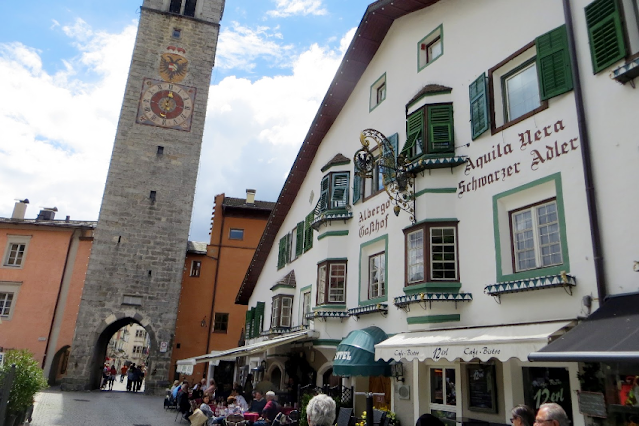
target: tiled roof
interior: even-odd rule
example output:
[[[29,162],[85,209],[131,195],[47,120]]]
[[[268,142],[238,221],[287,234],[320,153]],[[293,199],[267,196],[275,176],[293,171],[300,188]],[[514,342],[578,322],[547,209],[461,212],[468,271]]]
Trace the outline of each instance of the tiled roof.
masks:
[[[276,204],[275,202],[260,201],[256,200],[251,204],[246,203],[246,198],[241,198],[225,197],[223,202],[223,206],[227,207],[237,207],[253,209],[264,210],[272,210]]]
[[[62,220],[46,220],[24,219],[23,220],[7,218],[0,218],[0,224],[26,225],[45,226],[49,226],[65,228],[76,228],[80,227],[85,228],[95,228],[98,221],[88,221],[68,220],[70,221]]]
[[[296,288],[296,279],[294,271],[291,271],[284,276],[284,277],[277,281],[275,285],[270,289],[272,290],[278,286],[284,286],[294,288]]]
[[[298,192],[322,141],[338,116],[385,37],[394,20],[434,4],[439,0],[379,0],[369,5],[346,52],[304,140],[278,198],[236,298],[236,303],[247,304],[279,230]]]
[[[207,244],[206,242],[202,242],[188,241],[187,246],[187,252],[189,253],[206,254],[207,250]]]
[[[440,93],[446,93],[452,91],[453,88],[437,84],[428,84],[421,89],[406,105],[408,107],[413,103],[422,97],[429,94]]]
[[[334,165],[336,165],[349,164],[351,160],[340,153],[339,153],[334,157],[325,165],[321,168],[321,171],[324,172]]]

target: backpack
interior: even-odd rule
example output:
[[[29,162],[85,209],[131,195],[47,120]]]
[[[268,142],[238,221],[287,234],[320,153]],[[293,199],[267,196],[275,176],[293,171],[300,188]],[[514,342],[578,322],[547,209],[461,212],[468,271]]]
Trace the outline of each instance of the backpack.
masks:
[[[291,424],[292,422],[290,418],[286,415],[280,411],[275,418],[272,423],[272,426],[286,426]]]

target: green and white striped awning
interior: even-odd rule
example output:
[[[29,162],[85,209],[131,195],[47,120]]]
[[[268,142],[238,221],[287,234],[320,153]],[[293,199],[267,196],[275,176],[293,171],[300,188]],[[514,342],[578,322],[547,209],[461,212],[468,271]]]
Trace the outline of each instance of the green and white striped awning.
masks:
[[[456,156],[452,155],[449,157],[445,157],[421,158],[413,162],[407,166],[407,172],[418,172],[427,169],[431,169],[451,167],[455,167],[460,165],[466,163],[467,157],[463,156]]]
[[[472,293],[460,293],[438,292],[436,293],[420,293],[412,295],[407,295],[394,298],[394,303],[396,307],[404,309],[409,305],[414,303],[437,302],[458,302],[473,301]]]

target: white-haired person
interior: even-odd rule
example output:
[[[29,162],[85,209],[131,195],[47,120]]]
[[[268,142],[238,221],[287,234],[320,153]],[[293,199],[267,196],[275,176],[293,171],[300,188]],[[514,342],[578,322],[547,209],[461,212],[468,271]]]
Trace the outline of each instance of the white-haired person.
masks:
[[[559,405],[555,403],[543,403],[540,407],[535,418],[534,426],[569,426],[569,420],[567,415],[564,409]]]
[[[265,397],[266,395],[266,403],[261,413],[260,419],[254,423],[254,426],[267,426],[271,425],[281,410],[281,407],[275,400],[276,393],[272,391],[267,391]],[[256,389],[256,394],[259,393]]]
[[[334,423],[336,415],[336,403],[332,398],[324,394],[319,394],[311,399],[306,407],[307,421],[310,426],[332,426]]]

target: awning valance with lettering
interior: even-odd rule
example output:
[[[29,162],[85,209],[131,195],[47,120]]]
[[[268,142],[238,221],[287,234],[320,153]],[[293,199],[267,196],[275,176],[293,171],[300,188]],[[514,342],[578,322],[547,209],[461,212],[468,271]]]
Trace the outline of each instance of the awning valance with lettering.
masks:
[[[639,293],[609,296],[603,305],[582,322],[567,333],[540,350],[530,354],[529,359],[533,361],[612,362],[637,362],[639,358]]]
[[[336,354],[333,363],[333,374],[339,376],[390,376],[390,366],[388,362],[375,360],[375,344],[383,341],[387,338],[387,334],[378,327],[372,326],[363,329],[351,331],[346,338],[344,338],[336,348]]]
[[[297,332],[271,339],[223,351],[180,360],[177,361],[178,370],[181,365],[194,365],[198,363],[211,362],[222,360],[235,360],[236,357],[244,356],[264,352],[269,349],[289,343],[304,339],[313,339],[317,337],[318,333],[313,330],[304,330],[306,331]]]
[[[411,332],[398,334],[380,343],[375,346],[375,359],[394,360],[432,359],[436,361],[440,359],[454,360],[459,359],[466,361],[477,359],[484,361],[495,358],[501,361],[506,361],[512,358],[517,358],[523,361],[528,360],[528,355],[547,345],[551,338],[564,333],[572,322],[568,321],[553,321],[553,322],[487,327],[478,327],[454,329],[443,329],[424,332]]]

